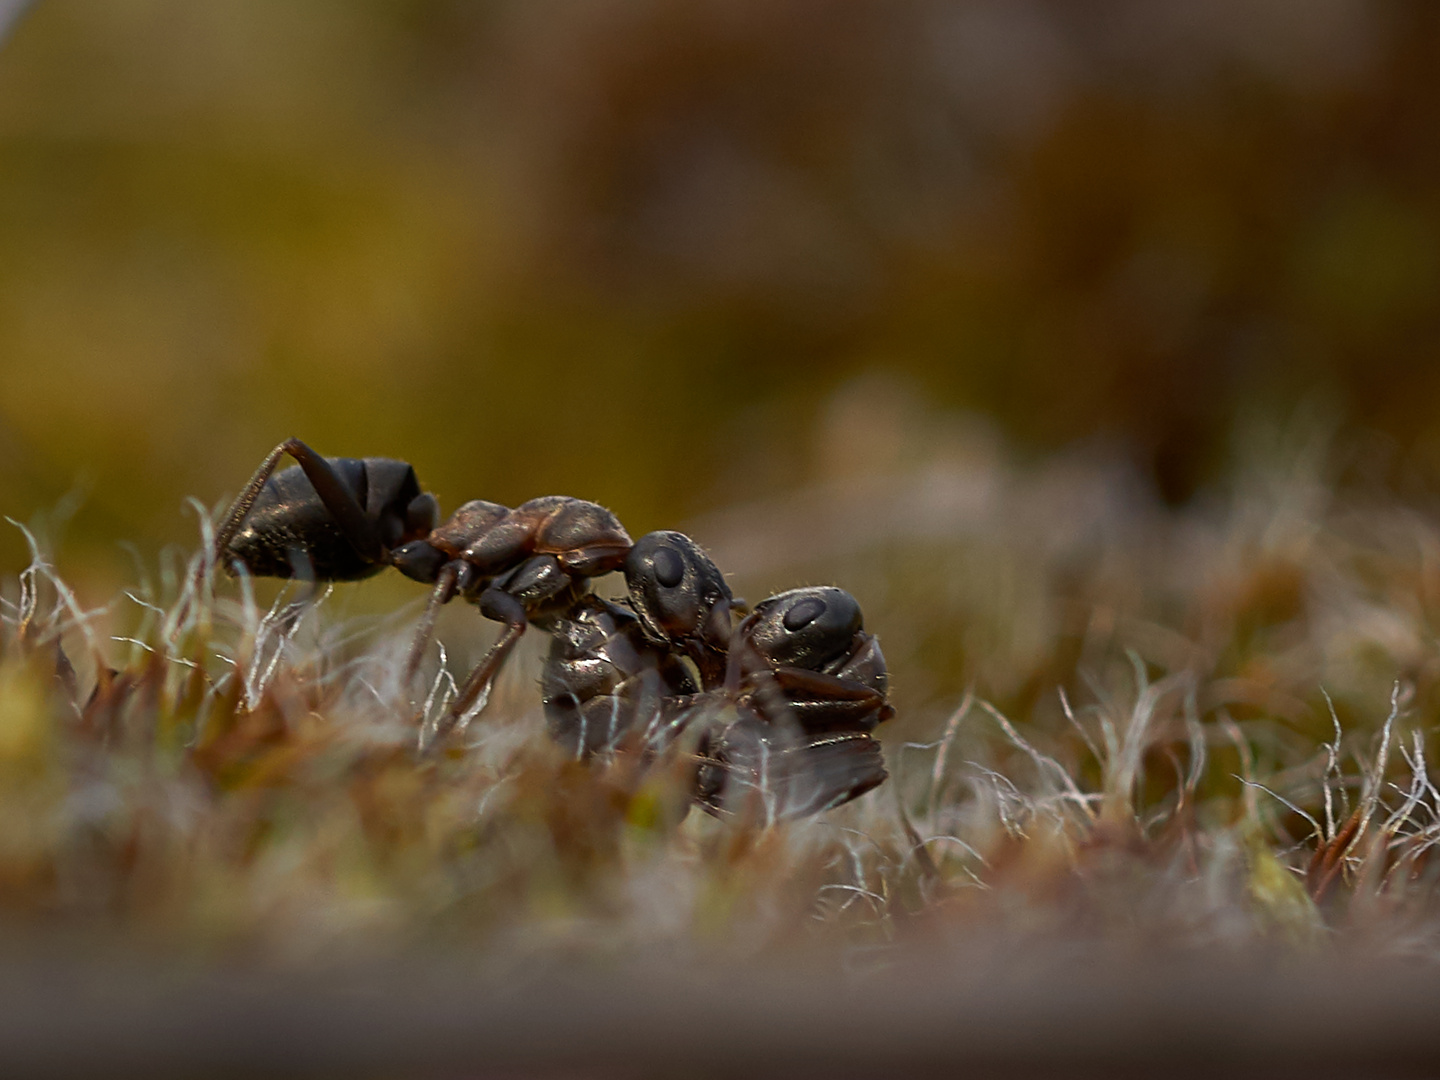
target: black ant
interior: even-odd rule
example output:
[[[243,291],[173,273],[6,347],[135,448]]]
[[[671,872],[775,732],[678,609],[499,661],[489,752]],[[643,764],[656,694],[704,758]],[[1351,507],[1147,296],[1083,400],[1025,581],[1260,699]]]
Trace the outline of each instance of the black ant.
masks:
[[[269,453],[224,516],[215,536],[214,559],[232,573],[236,564],[255,575],[308,578],[315,582],[361,580],[391,565],[413,579],[434,587],[404,671],[406,684],[413,678],[431,634],[438,608],[458,594],[476,605],[486,617],[505,624],[505,631],[464,683],[431,742],[436,745],[483,694],[532,618],[568,608],[588,587],[588,578],[620,568],[633,544],[613,513],[594,503],[558,495],[533,499],[513,509],[481,500],[466,503],[442,524],[436,498],[421,490],[411,465],[389,458],[327,459],[297,439],[288,439]],[[275,472],[279,459],[288,453],[299,465]]]

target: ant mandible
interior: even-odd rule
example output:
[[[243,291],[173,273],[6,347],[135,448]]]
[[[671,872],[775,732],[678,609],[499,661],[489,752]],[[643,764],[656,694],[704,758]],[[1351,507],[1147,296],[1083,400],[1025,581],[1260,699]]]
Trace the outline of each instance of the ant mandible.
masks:
[[[357,581],[392,566],[413,579],[432,586],[431,596],[402,675],[407,686],[417,670],[440,606],[458,595],[475,604],[484,616],[504,624],[502,635],[469,676],[429,743],[436,746],[483,694],[531,620],[568,607],[588,589],[588,578],[620,568],[633,544],[615,514],[594,503],[559,495],[532,499],[513,509],[479,500],[464,504],[443,524],[435,496],[422,491],[413,468],[406,462],[385,458],[326,458],[294,437],[279,444],[266,457],[224,516],[215,536],[213,560],[232,572],[237,563],[254,576],[307,577],[314,581]],[[274,471],[285,454],[299,466]]]

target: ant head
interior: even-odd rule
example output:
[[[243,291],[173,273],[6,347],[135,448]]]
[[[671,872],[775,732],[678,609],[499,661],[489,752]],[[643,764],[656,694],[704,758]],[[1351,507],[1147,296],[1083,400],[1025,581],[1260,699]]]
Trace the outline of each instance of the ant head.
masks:
[[[745,636],[752,647],[770,664],[790,666],[819,671],[851,650],[856,636],[864,629],[861,609],[854,597],[842,589],[825,586],[793,589],[763,600],[744,624]]]
[[[732,595],[719,569],[691,538],[677,531],[663,531],[647,534],[634,544],[627,556],[624,569],[631,602],[648,636],[666,644],[692,640],[719,651],[728,646]]]

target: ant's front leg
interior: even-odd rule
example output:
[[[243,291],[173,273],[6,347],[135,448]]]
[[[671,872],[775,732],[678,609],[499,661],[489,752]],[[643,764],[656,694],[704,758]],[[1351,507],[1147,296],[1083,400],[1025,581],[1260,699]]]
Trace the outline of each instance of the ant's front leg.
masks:
[[[325,507],[360,556],[370,562],[379,562],[383,557],[383,547],[379,534],[352,492],[323,456],[298,439],[290,438],[276,446],[265,458],[230,507],[216,532],[213,559],[214,565],[222,565],[227,556],[228,549],[282,456],[289,455],[297,462]]]

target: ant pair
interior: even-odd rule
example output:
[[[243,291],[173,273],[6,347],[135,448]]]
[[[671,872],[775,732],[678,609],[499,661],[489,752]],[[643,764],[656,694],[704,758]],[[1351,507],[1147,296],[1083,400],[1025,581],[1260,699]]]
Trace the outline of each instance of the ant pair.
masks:
[[[872,729],[894,713],[886,700],[887,674],[877,641],[863,630],[860,608],[851,595],[833,586],[795,589],[763,600],[732,630],[729,615],[746,607],[732,597],[719,569],[690,538],[679,532],[657,532],[639,539],[624,566],[629,595],[624,606],[587,594],[551,626],[552,644],[541,681],[551,737],[579,759],[629,746],[654,756],[698,725],[694,795],[701,805],[715,814],[739,813],[768,820],[802,816],[851,800],[883,782],[887,774]]]
[[[697,800],[718,813],[737,803],[736,790],[761,795],[774,816],[797,816],[844,802],[880,784],[887,774],[870,730],[889,716],[884,662],[873,636],[862,632],[859,607],[843,589],[800,589],[769,598],[747,614],[712,561],[681,532],[652,532],[634,544],[614,514],[595,503],[559,495],[533,499],[513,509],[479,500],[466,503],[442,524],[437,499],[422,490],[410,464],[389,458],[325,458],[297,439],[288,439],[268,454],[221,521],[215,537],[214,562],[255,575],[306,578],[316,583],[363,580],[390,565],[433,590],[402,672],[407,686],[417,673],[440,607],[459,595],[505,629],[466,680],[427,745],[438,746],[487,691],[520,637],[532,622],[554,636],[542,683],[552,736],[581,757],[637,740],[651,753],[661,750],[700,717],[706,717],[695,780]],[[591,594],[588,579],[623,568],[629,594],[622,606]],[[274,471],[287,453],[298,466]]]

